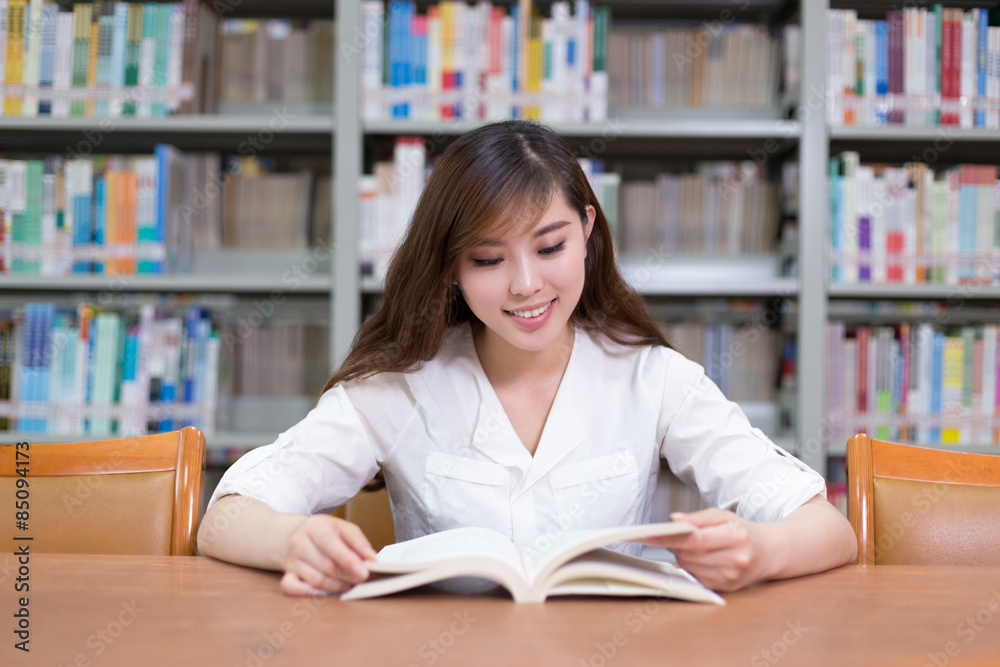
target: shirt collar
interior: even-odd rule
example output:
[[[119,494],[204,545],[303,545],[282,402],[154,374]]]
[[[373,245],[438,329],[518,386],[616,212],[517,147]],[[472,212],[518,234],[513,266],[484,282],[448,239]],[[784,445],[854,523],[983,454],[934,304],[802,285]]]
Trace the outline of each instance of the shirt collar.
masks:
[[[480,398],[471,446],[487,457],[504,466],[518,468],[522,473],[522,480],[514,495],[523,493],[543,477],[585,439],[586,432],[575,406],[577,402],[575,394],[585,381],[580,369],[583,350],[589,340],[587,333],[578,327],[575,331],[573,348],[533,457],[528,453],[516,433],[483,369],[476,353],[471,331],[471,326],[467,326],[463,342],[463,356],[470,358]]]

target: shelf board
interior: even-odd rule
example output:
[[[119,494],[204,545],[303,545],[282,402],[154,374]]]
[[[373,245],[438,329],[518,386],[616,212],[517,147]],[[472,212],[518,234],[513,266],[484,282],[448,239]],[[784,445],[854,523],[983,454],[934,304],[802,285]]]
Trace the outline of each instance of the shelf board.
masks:
[[[68,276],[42,276],[17,274],[0,276],[0,290],[40,291],[45,292],[86,291],[119,293],[132,292],[230,292],[249,294],[277,291],[307,294],[328,293],[332,290],[330,275],[313,275],[301,280],[293,291],[280,274],[258,273],[232,274],[212,273],[174,274],[123,276],[90,275]]]
[[[231,134],[257,132],[268,128],[271,121],[282,108],[282,103],[274,103],[272,113],[244,114],[204,114],[182,115],[154,118],[80,118],[76,117],[66,118],[41,117],[27,118],[0,116],[0,131],[39,132],[61,131],[66,132],[101,131],[107,133],[196,133],[205,134],[226,133]],[[332,115],[307,115],[295,114],[292,122],[278,131],[287,134],[332,134],[334,123]]]
[[[0,275],[0,290],[45,291],[53,292],[82,291],[108,292],[112,294],[134,292],[197,292],[201,293],[226,292],[249,294],[270,293],[276,291],[286,295],[297,294],[329,294],[331,290],[330,249],[324,246],[310,249],[244,248],[195,249],[192,254],[191,272],[186,273],[129,275],[79,274],[63,276],[45,276],[25,274]]]
[[[747,119],[745,115],[730,113],[720,117],[698,118],[691,117],[697,111],[677,115],[664,112],[652,112],[623,116],[614,114],[612,110],[607,121],[596,123],[568,123],[560,122],[544,123],[562,135],[572,137],[600,137],[609,141],[617,137],[648,139],[761,139],[774,138],[787,139],[800,137],[802,125],[796,121],[768,119]],[[363,121],[364,132],[368,134],[405,134],[459,136],[484,124],[476,121],[437,121],[383,120],[385,121]]]
[[[232,447],[240,449],[249,449],[273,443],[277,437],[277,433],[219,431],[205,436],[207,450],[220,450]],[[0,445],[8,445],[23,441],[31,443],[45,443],[87,442],[120,437],[112,435],[103,436],[99,435],[58,435],[31,433],[24,433],[12,431],[0,431]]]
[[[619,266],[622,273],[635,290],[645,296],[732,297],[769,296],[796,298],[799,291],[799,280],[795,277],[780,276],[781,257],[774,255],[691,255],[663,256],[652,254],[626,255],[619,259]]]
[[[828,287],[828,297],[833,298],[875,299],[898,300],[937,300],[960,299],[964,301],[971,300],[985,300],[1000,299],[1000,285],[891,285],[869,284],[833,284]]]
[[[779,276],[780,257],[769,255],[735,256],[707,255],[673,256],[651,254],[626,256],[619,259],[619,268],[625,278],[637,292],[645,296],[730,297],[773,296],[791,298],[797,297],[799,289],[798,278]],[[382,294],[383,284],[379,278],[367,277],[361,279],[360,286],[363,292],[370,294]]]
[[[960,128],[953,126],[929,127],[877,126],[873,127],[835,127],[829,129],[830,143],[829,155],[836,155],[847,150],[858,151],[863,162],[880,162],[897,163],[916,161],[935,164],[935,170],[945,166],[966,163],[994,163],[1000,143],[1000,131],[981,128]]]
[[[960,128],[955,126],[915,127],[885,125],[883,126],[852,126],[832,127],[828,130],[832,141],[865,141],[874,140],[882,142],[892,141],[901,142],[933,142],[937,140],[961,142],[993,141],[1000,142],[1000,130],[980,128]]]

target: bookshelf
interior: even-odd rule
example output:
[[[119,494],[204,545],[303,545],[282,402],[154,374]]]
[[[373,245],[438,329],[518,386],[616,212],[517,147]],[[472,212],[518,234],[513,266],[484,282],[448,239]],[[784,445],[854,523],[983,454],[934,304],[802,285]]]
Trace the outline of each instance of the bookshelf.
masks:
[[[972,246],[952,235],[952,212],[980,211],[982,203],[992,207],[993,196],[959,200],[958,189],[973,191],[980,183],[957,178],[957,171],[970,165],[997,165],[1000,133],[990,115],[997,103],[991,67],[983,69],[981,77],[976,81],[976,61],[989,63],[995,50],[996,2],[943,2],[943,8],[929,4],[925,7],[907,6],[884,2],[861,3],[836,1],[822,4],[825,9],[857,11],[857,35],[863,34],[862,20],[885,20],[890,32],[895,21],[906,28],[900,39],[905,49],[900,57],[889,47],[888,59],[898,58],[903,67],[895,88],[889,83],[888,93],[902,93],[900,106],[888,106],[889,124],[866,125],[869,119],[856,118],[855,124],[837,119],[822,128],[827,153],[824,157],[836,157],[848,151],[859,157],[862,167],[876,169],[913,165],[933,172],[934,187],[943,185],[944,177],[956,177],[948,185],[948,227],[947,245],[941,244],[936,235],[942,220],[941,209],[917,208],[913,228],[906,230],[908,244],[916,236],[916,259],[929,260],[931,267],[967,267],[969,279],[976,268],[976,278],[966,282],[951,275],[946,279],[908,276],[901,282],[876,282],[876,275],[833,279],[830,262],[824,266],[823,279],[827,284],[822,302],[831,323],[842,323],[849,328],[870,328],[873,334],[881,327],[894,327],[901,337],[904,325],[910,331],[922,324],[930,324],[935,332],[953,341],[967,335],[965,345],[959,344],[951,359],[964,359],[968,373],[951,371],[952,380],[938,384],[936,375],[929,392],[943,392],[946,385],[953,392],[957,391],[965,396],[952,395],[951,412],[946,404],[935,409],[952,416],[950,420],[935,414],[929,422],[926,418],[928,386],[925,378],[915,374],[926,371],[912,362],[892,360],[910,371],[910,388],[919,387],[907,404],[906,417],[893,413],[887,416],[890,427],[922,429],[921,445],[981,453],[1000,454],[990,423],[994,407],[988,405],[994,392],[987,386],[991,378],[982,350],[989,349],[992,333],[982,329],[970,334],[969,329],[997,323],[996,307],[1000,294],[995,275],[995,250],[989,242],[982,246],[982,232],[972,232]],[[843,96],[845,104],[870,94],[871,73],[863,62],[871,61],[871,52],[866,50],[856,69],[865,84]],[[935,444],[934,437],[945,439],[941,433],[932,434],[930,444],[925,440],[928,429],[961,429],[961,438],[950,444]],[[845,443],[840,439],[829,442],[827,453],[830,458],[845,456]],[[924,112],[928,107],[920,105],[929,97],[941,112],[937,118]],[[858,220],[870,215],[870,220],[882,222],[877,215],[858,206]],[[920,350],[918,358],[927,364],[928,351],[914,343],[909,351]],[[834,230],[831,209],[827,205],[825,228]],[[883,74],[877,70],[880,56],[875,55],[875,79],[881,87]],[[870,409],[861,418],[873,423],[881,423]],[[825,378],[825,387],[837,381],[837,373]],[[912,260],[915,252],[909,245],[902,254]],[[930,363],[941,364],[940,355],[934,350]],[[921,180],[918,175],[906,186],[914,189]],[[832,251],[834,266],[844,258]],[[881,262],[881,248],[870,256]],[[983,276],[978,275],[979,266],[990,267]],[[829,46],[820,56],[825,59],[834,48]],[[928,202],[935,201],[935,195],[925,192]],[[816,39],[829,39],[830,35],[815,34]],[[893,401],[900,401],[897,387],[893,394]],[[900,116],[895,123],[891,116],[899,110]],[[949,23],[953,25],[954,33],[947,34]],[[845,25],[854,25],[853,19],[845,19]],[[828,86],[826,81],[815,80],[818,85]],[[921,222],[926,237],[920,238]],[[961,269],[948,269],[960,276]],[[977,36],[975,40],[966,40],[969,34]],[[918,31],[910,32],[910,26],[918,26]],[[831,232],[830,244],[837,243]],[[948,42],[954,47],[949,56]],[[925,47],[920,35],[928,39]],[[866,194],[869,202],[877,199]],[[894,345],[906,346],[897,340]]]
[[[771,162],[798,160],[799,222],[793,253],[798,259],[796,276],[782,276],[777,256],[680,256],[663,265],[650,264],[648,256],[621,257],[627,276],[643,270],[643,278],[633,282],[642,295],[692,304],[708,299],[762,298],[795,303],[790,319],[797,350],[797,381],[792,402],[796,432],[775,439],[825,475],[828,456],[843,455],[843,444],[826,438],[824,397],[825,327],[841,300],[944,301],[957,295],[968,301],[1000,301],[1000,287],[965,288],[935,285],[833,285],[829,278],[827,168],[830,155],[857,149],[865,160],[905,160],[939,141],[948,143],[948,160],[994,160],[1000,144],[1000,130],[950,127],[829,127],[824,106],[827,58],[824,48],[801,48],[799,85],[785,92],[773,107],[757,109],[735,107],[643,108],[609,107],[606,121],[594,124],[552,121],[551,127],[582,147],[602,138],[607,162],[619,165],[679,156],[692,159],[746,159],[761,155]],[[45,277],[0,275],[0,291],[18,299],[35,299],[44,294],[70,299],[83,292],[225,294],[244,304],[278,289],[318,307],[330,326],[329,357],[333,367],[345,356],[363,315],[365,300],[381,293],[379,280],[360,275],[358,185],[371,150],[402,134],[430,137],[438,149],[479,123],[470,121],[366,120],[361,113],[361,57],[336,57],[334,64],[334,109],[292,108],[293,120],[275,136],[265,151],[276,154],[304,153],[328,156],[333,169],[334,245],[329,256],[290,290],[282,280],[284,269],[310,260],[309,251],[195,250],[193,272],[184,275],[130,276],[115,282],[100,276]],[[234,105],[229,113],[158,118],[122,118],[102,127],[100,119],[0,117],[0,151],[60,151],[88,131],[101,131],[101,152],[150,150],[155,143],[166,140],[184,150],[233,151],[246,136],[265,129],[281,105]],[[750,3],[608,0],[613,20],[683,20],[703,23],[734,20],[776,27],[788,22],[799,24],[802,44],[825,44],[827,10],[851,4],[824,0],[756,0]],[[361,0],[301,0],[279,4],[248,0],[225,6],[224,16],[326,18],[336,15],[335,45],[355,44],[362,24]],[[221,431],[208,441],[211,447],[251,446],[273,441],[273,434]],[[946,3],[950,6],[982,6],[987,3]],[[18,436],[2,433],[3,442]]]
[[[674,158],[746,160],[759,155],[776,162],[797,157],[800,163],[825,164],[825,156],[809,158],[805,147],[825,142],[822,113],[802,118],[788,118],[787,106],[797,104],[798,88],[767,108],[713,107],[619,107],[610,100],[606,121],[594,123],[546,122],[585,154],[592,141],[603,138],[602,155],[608,163],[627,165],[636,160],[651,162],[666,156]],[[826,311],[819,305],[825,298],[821,270],[807,277],[782,275],[780,254],[755,256],[679,255],[664,263],[642,254],[621,257],[622,269],[639,292],[652,299],[668,297],[690,305],[687,313],[694,318],[699,300],[754,298],[796,302],[790,325],[799,350],[799,378],[822,372],[820,347]],[[359,217],[357,195],[362,167],[372,150],[386,150],[395,136],[424,135],[439,152],[450,140],[479,125],[479,121],[373,120],[364,118],[358,108],[341,104],[337,108],[335,142],[337,218],[350,220]],[[358,229],[338,224],[333,300],[334,320],[333,347],[335,360],[344,358],[361,320],[364,299],[382,293],[379,279],[359,276]],[[613,30],[617,19],[688,20],[703,24],[722,18],[732,21],[735,8],[723,3],[613,1],[596,3],[611,8]],[[789,405],[800,434],[817,432],[822,418],[822,397],[813,393],[812,383],[799,382]],[[775,27],[795,17],[795,3],[765,1],[741,4],[738,20]],[[803,170],[800,182],[800,211],[820,210],[825,201],[824,166]],[[356,96],[362,80],[361,58],[339,60],[336,74],[337,100]],[[349,0],[338,4],[338,39],[351,40],[362,22],[360,0]],[[791,254],[800,257],[822,257],[823,247],[822,230],[802,224]],[[785,448],[800,453],[815,469],[826,470],[823,449],[805,450],[796,445],[795,435],[772,434]],[[822,34],[823,10],[804,5],[802,21],[810,21],[815,34]],[[774,413],[774,404],[747,403],[747,410],[757,415]],[[822,61],[812,62],[814,81],[823,81]],[[542,13],[547,15],[548,3],[540,3]]]
[[[328,327],[332,319],[333,267],[330,248],[193,248],[189,273],[119,275],[79,274],[59,276],[16,274],[0,275],[0,307],[10,310],[29,302],[50,302],[69,309],[80,301],[128,310],[150,301],[172,312],[192,304],[210,311],[226,323],[240,322],[260,313],[259,304],[273,302],[263,326],[301,321]],[[240,147],[255,139],[254,151],[277,160],[302,157],[331,164],[336,120],[330,99],[311,102],[263,102],[235,104],[220,100],[218,112],[156,117],[33,117],[0,116],[0,149],[6,157],[54,155],[68,158],[93,155],[151,153],[155,144],[168,143],[183,151],[209,151],[227,155],[245,154]],[[207,438],[210,464],[225,465],[243,451],[273,442],[277,432],[298,421],[316,399],[312,388],[297,396],[233,396],[225,408],[230,417]],[[283,4],[245,0],[235,3],[214,3],[221,19],[289,19],[301,26],[335,19],[333,1],[295,0]],[[70,436],[0,431],[0,442],[99,439],[112,436],[98,435]],[[327,360],[331,346],[325,339],[321,353],[312,358]],[[272,420],[264,423],[257,414],[268,414]],[[261,411],[262,399],[269,409]]]

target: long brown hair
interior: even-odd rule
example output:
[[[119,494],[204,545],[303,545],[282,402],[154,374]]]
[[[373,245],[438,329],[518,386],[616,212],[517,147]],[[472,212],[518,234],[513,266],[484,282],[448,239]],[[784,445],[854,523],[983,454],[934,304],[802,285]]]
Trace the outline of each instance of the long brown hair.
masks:
[[[593,206],[597,213],[587,245],[584,289],[570,321],[586,330],[600,332],[617,343],[631,346],[668,345],[641,297],[622,278],[615,261],[610,227],[579,163],[566,143],[550,129],[531,121],[511,120],[484,125],[459,137],[442,153],[418,202],[406,234],[388,266],[382,306],[360,326],[346,360],[324,385],[323,392],[340,382],[387,372],[406,372],[437,356],[448,328],[475,318],[452,281],[453,268],[462,253],[505,229],[535,222],[547,207],[553,194],[558,191],[586,224],[586,206]]]

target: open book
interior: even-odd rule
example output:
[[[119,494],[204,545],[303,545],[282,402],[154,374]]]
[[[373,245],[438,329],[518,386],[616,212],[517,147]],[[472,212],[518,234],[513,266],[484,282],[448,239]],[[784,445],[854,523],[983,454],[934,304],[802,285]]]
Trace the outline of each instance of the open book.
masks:
[[[542,602],[549,596],[564,595],[662,596],[686,600],[724,604],[722,598],[706,588],[689,574],[670,564],[627,555],[602,546],[616,542],[644,542],[647,538],[691,532],[695,528],[685,523],[666,522],[618,528],[563,532],[543,549],[520,552],[507,536],[490,529],[475,527],[452,529],[384,547],[375,560],[366,563],[372,578],[353,587],[340,597],[344,600],[372,598],[458,577],[484,578],[505,587],[517,602]]]

